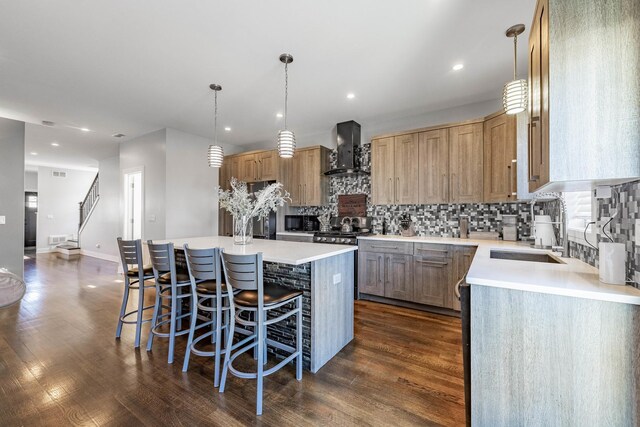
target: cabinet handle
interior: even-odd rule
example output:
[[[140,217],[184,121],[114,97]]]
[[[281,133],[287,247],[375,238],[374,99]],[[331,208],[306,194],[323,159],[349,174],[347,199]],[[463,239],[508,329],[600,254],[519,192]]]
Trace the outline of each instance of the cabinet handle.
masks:
[[[389,196],[387,200],[387,203],[393,203],[394,197],[395,197],[393,189],[393,179],[391,178],[389,178]]]
[[[303,201],[305,205],[307,204],[306,193],[306,184],[303,184]]]
[[[400,178],[398,177],[396,178],[395,195],[395,200],[396,204],[398,204],[400,199],[399,194],[398,188],[399,186]]]
[[[454,288],[454,293],[457,298],[460,299],[460,288],[461,284],[465,279],[466,275],[465,275],[457,282]]]
[[[450,251],[448,250],[435,249],[427,248],[416,248],[417,251],[423,251],[436,252],[440,252],[447,253]]]
[[[441,262],[426,260],[415,259],[416,262],[426,264],[432,265],[436,267],[441,268],[449,264],[446,262]]]
[[[454,202],[458,200],[457,199],[455,195],[459,192],[459,187],[457,192],[456,193],[457,183],[456,178],[456,174],[452,174],[451,177],[451,185],[453,189],[453,195],[450,199]]]
[[[442,174],[442,191],[443,189],[442,196],[442,201],[447,201],[448,199],[448,194],[447,183],[446,174]]]
[[[381,258],[383,257],[379,256],[378,257],[378,263],[377,280],[379,284],[381,281],[381,271],[382,265]]]
[[[384,249],[392,249],[397,250],[398,248],[398,246],[392,246],[394,247],[386,246],[382,246],[372,245],[369,247],[373,248]]]

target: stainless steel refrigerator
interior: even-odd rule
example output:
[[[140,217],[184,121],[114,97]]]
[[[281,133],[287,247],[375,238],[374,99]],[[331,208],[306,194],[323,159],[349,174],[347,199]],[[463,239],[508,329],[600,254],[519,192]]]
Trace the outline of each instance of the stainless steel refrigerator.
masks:
[[[276,240],[276,235],[277,213],[273,210],[267,218],[262,219],[254,218],[253,221],[253,235],[254,239],[265,239]],[[251,194],[257,192],[263,189],[276,181],[265,181],[261,182],[248,183],[248,190]]]

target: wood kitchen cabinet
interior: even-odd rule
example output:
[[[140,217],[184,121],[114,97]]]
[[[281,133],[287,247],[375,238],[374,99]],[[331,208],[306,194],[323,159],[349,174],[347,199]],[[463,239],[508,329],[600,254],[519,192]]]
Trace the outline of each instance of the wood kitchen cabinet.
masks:
[[[415,254],[413,262],[414,278],[414,291],[413,302],[441,307],[446,307],[450,308],[448,293],[453,277],[453,262],[452,262],[454,250],[452,246],[448,245],[432,244],[415,244]]]
[[[532,192],[549,182],[549,31],[548,0],[539,0],[536,9],[529,37],[529,113],[528,146],[529,191]]]
[[[297,150],[293,158],[280,160],[280,170],[284,187],[290,194],[290,206],[320,206],[328,203],[328,178],[323,173],[330,168],[330,151],[325,147],[314,147]]]
[[[385,254],[384,259],[383,273],[384,281],[384,297],[409,301],[413,299],[414,289],[413,264],[413,256],[401,254]]]
[[[449,178],[450,186],[450,201],[454,203],[470,203],[483,201],[483,127],[482,123],[471,124],[453,127],[449,129],[449,140],[450,150],[449,154],[450,166],[450,174]]]
[[[507,202],[517,200],[517,163],[516,159],[517,143],[516,116],[503,113],[489,118],[484,122],[484,134],[483,138],[484,150],[484,202]]]
[[[240,155],[239,160],[240,165],[239,168],[239,179],[247,183],[254,182],[258,181],[258,170],[256,156],[253,154]]]
[[[419,160],[417,155],[418,151],[418,134],[407,134],[393,137],[374,140],[371,147],[372,191],[372,199],[374,204],[409,204],[418,203],[418,170]]]
[[[367,252],[360,251],[358,255],[358,291],[362,293],[379,296],[384,296],[385,294],[383,275],[385,256],[383,253]]]
[[[449,201],[449,150],[448,129],[438,129],[419,133],[418,148],[418,162],[419,166],[418,171],[418,204],[446,203]]]
[[[258,181],[276,181],[279,179],[278,170],[278,164],[279,158],[278,154],[276,150],[270,150],[257,153],[255,155],[257,162],[257,177]]]

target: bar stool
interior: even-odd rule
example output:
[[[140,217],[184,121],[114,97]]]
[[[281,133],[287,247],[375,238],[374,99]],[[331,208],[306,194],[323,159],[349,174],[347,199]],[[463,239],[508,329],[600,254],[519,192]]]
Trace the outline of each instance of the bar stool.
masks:
[[[146,281],[154,278],[151,266],[144,266],[143,263],[141,240],[123,240],[118,236],[117,241],[123,268],[124,280],[124,292],[116,333],[116,339],[120,339],[123,324],[136,324],[135,348],[140,347],[140,339],[142,323],[146,323],[151,321],[151,319],[143,319],[144,311],[155,307],[152,305],[144,307],[144,289],[156,287],[154,284],[146,284]],[[131,290],[138,290],[138,303],[136,309],[126,313],[126,308],[128,304],[129,296]],[[128,316],[136,315],[136,320],[127,320]]]
[[[147,345],[147,351],[151,351],[154,336],[169,338],[168,363],[173,363],[174,358],[175,338],[189,333],[189,329],[177,330],[176,324],[184,318],[190,316],[190,312],[183,314],[179,311],[183,299],[191,297],[190,287],[191,283],[188,274],[176,272],[175,256],[173,243],[161,244],[155,244],[149,239],[148,246],[156,284],[156,297],[151,328]],[[169,313],[162,313],[163,299],[170,301]],[[169,324],[169,333],[161,332],[160,327]]]
[[[228,339],[225,348],[225,357],[219,392],[223,393],[228,372],[239,378],[257,379],[257,415],[262,415],[263,378],[277,371],[291,361],[296,358],[296,378],[299,382],[302,378],[302,291],[291,290],[274,284],[263,285],[263,270],[262,253],[251,255],[233,255],[221,251],[231,314]],[[272,340],[267,338],[267,326],[283,321],[292,315],[296,315],[296,348]],[[257,355],[257,372],[243,372],[234,368],[232,363],[239,355],[255,348]],[[264,370],[267,344],[290,353],[286,358],[272,368]],[[253,328],[254,333],[234,344],[233,340],[236,323]],[[268,312],[276,309],[283,314],[268,320]],[[239,316],[245,311],[253,314],[253,320],[244,319]],[[283,306],[295,302],[295,308],[288,310]],[[234,297],[233,290],[240,290]]]
[[[190,279],[192,296],[191,311],[191,322],[190,329],[183,367],[183,372],[187,371],[191,353],[205,357],[214,357],[214,386],[218,388],[220,380],[220,369],[221,355],[224,351],[222,347],[222,331],[228,331],[228,315],[230,307],[228,301],[223,301],[229,298],[226,286],[222,281],[222,269],[220,259],[220,252],[219,248],[201,249],[190,249],[186,243],[184,247],[186,262]],[[214,351],[200,350],[196,348],[199,343],[210,336],[215,347]],[[209,331],[195,338],[195,331],[205,328],[211,328]],[[223,313],[227,315],[227,322],[223,323]],[[202,319],[203,323],[198,324],[198,320]]]

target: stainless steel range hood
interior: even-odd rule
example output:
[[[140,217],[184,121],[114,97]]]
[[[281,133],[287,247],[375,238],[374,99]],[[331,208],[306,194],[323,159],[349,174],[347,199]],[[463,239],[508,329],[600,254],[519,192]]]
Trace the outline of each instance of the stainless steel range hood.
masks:
[[[342,176],[369,175],[371,172],[361,169],[361,148],[360,144],[361,134],[361,125],[353,121],[349,121],[336,124],[335,135],[337,145],[337,167],[323,173],[327,176]]]

